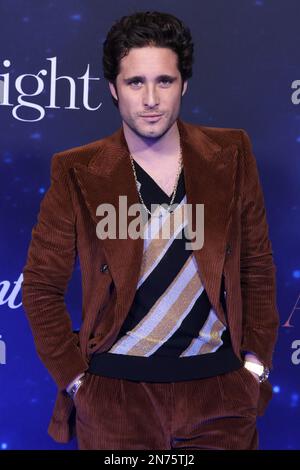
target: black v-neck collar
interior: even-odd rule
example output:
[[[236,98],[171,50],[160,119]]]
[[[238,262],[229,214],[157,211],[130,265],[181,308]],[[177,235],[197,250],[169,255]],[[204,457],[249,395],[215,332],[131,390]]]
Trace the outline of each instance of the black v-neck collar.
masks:
[[[172,195],[170,196],[165,192],[144,168],[135,161],[134,162],[138,181],[141,183],[141,191],[144,199],[144,191],[147,191],[148,196],[149,194],[155,195],[155,201],[151,202],[160,204],[165,203],[169,203],[171,199]],[[176,204],[178,197],[178,191],[184,182],[183,173],[183,167],[182,167],[179,178],[176,196],[174,201]]]

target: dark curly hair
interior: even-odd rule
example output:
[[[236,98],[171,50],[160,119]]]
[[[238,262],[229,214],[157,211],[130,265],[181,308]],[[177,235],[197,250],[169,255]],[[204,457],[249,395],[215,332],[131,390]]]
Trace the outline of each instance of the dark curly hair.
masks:
[[[178,60],[178,66],[183,82],[192,76],[193,52],[194,48],[190,31],[179,19],[170,14],[154,11],[147,11],[145,12],[137,12],[128,16],[124,16],[113,24],[103,44],[103,67],[104,77],[116,86],[116,79],[119,72],[119,65],[122,58],[128,54],[131,48],[138,47],[152,46],[169,48],[177,54]],[[118,102],[112,97],[114,103],[118,108]]]

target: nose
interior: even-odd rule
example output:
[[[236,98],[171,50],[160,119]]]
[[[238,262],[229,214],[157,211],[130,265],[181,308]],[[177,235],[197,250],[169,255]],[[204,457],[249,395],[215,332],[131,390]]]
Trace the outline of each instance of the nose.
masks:
[[[144,106],[151,108],[152,108],[158,105],[159,103],[159,98],[155,85],[146,85],[144,89],[143,102]]]

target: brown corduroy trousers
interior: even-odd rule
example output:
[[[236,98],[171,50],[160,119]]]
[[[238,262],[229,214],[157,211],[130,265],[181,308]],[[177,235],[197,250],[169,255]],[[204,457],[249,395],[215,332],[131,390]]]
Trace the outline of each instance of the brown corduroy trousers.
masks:
[[[88,373],[85,381],[76,394],[74,401],[76,409],[76,434],[79,449],[128,450],[214,449],[218,450],[237,449],[258,449],[258,435],[256,426],[257,406],[260,385],[247,369],[242,367],[235,371],[209,378],[168,383],[138,382],[122,379],[96,375]]]

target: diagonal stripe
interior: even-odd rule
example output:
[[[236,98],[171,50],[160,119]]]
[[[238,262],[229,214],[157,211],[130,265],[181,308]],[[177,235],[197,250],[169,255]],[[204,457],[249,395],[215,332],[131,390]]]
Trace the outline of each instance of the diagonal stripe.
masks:
[[[205,353],[214,351],[218,349],[223,343],[221,336],[223,332],[226,328],[223,324],[217,317],[213,309],[211,309],[208,317],[204,325],[200,331],[198,337],[192,340],[189,346],[181,353],[180,357],[191,356]]]
[[[197,271],[197,266],[193,256],[190,256],[184,266],[170,285],[163,296],[156,302],[152,308],[139,324],[116,343],[110,351],[115,353],[147,356],[151,354],[163,344],[180,326],[183,320],[188,314],[204,289],[201,283],[199,275]]]
[[[153,214],[147,221],[144,226],[144,250],[145,252],[154,237],[156,240],[160,229],[161,225],[161,221],[169,218],[172,213],[168,212],[163,206],[159,205],[157,206]],[[180,207],[186,203],[186,196],[184,196],[180,203],[178,203],[174,212],[180,208]],[[157,217],[158,213],[161,212],[163,216]]]
[[[216,351],[223,343],[221,336],[223,332],[226,328],[220,321],[221,320],[217,319],[214,324],[211,330],[209,342],[203,345],[200,350],[200,354],[203,354]]]
[[[155,352],[155,356],[168,356],[179,357],[182,352],[190,345],[192,339],[199,336],[199,332],[206,322],[211,306],[205,288],[194,304],[192,309],[182,322],[179,329]]]
[[[144,244],[144,252],[140,278],[136,287],[139,288],[153,271],[162,259],[169,248],[176,238],[188,223],[187,218],[184,220],[185,213],[183,200],[173,213],[169,213],[164,217],[162,217],[163,221],[160,225],[159,229],[157,231],[157,222],[154,222],[155,226],[155,234],[156,238],[152,239],[148,244]],[[168,237],[165,237],[167,233]]]

